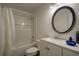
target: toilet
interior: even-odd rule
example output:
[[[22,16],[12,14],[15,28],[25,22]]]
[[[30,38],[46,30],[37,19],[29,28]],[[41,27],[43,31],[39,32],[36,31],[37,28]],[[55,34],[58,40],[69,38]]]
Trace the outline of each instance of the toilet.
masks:
[[[26,56],[34,56],[38,54],[38,48],[36,47],[32,47],[26,50]]]

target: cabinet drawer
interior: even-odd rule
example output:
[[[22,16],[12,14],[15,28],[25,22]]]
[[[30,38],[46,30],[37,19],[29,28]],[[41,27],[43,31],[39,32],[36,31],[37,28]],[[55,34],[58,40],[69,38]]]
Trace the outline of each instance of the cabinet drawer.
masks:
[[[79,54],[67,49],[63,48],[63,56],[79,56]]]

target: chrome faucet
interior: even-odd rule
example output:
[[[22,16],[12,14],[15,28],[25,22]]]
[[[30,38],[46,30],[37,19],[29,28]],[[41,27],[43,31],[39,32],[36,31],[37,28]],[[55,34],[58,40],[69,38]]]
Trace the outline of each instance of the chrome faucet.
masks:
[[[58,34],[60,35],[55,35],[54,38],[57,39],[63,39],[64,41],[64,38],[59,37],[62,35]]]

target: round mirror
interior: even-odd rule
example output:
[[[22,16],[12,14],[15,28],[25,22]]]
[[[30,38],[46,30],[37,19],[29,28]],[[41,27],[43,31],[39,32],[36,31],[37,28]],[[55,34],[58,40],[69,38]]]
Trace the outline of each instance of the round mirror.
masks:
[[[64,7],[61,7],[55,11],[55,12],[52,19],[52,25],[54,30],[59,33],[66,33],[72,30],[74,26],[75,22],[75,14],[74,10],[70,7],[66,6],[62,6]]]

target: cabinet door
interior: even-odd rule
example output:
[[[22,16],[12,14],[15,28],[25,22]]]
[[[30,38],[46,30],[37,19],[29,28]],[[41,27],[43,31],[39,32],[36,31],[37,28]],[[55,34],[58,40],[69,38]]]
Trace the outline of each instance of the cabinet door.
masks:
[[[48,45],[49,51],[48,52],[48,56],[61,56],[62,54],[61,55],[62,51],[62,48],[60,47],[49,43]]]
[[[51,44],[50,43],[41,41],[41,42],[38,43],[40,52],[40,55],[45,56],[61,56],[62,54],[61,55],[62,50],[61,52],[62,48],[55,45]]]
[[[70,50],[63,48],[63,56],[79,56],[79,54],[76,53]]]
[[[47,43],[41,41],[39,42],[38,43],[38,47],[40,51],[40,55],[43,56],[47,56],[48,52],[47,48],[46,50],[47,44]]]

